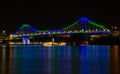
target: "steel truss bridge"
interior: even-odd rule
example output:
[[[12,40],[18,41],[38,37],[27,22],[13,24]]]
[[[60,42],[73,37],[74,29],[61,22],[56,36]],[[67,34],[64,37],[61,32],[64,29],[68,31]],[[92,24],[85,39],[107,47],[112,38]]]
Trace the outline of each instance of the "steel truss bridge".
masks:
[[[23,24],[19,29],[12,34],[10,36],[11,39],[22,38],[22,40],[25,44],[25,42],[30,42],[30,37],[39,36],[43,36],[58,35],[64,35],[79,34],[110,34],[110,30],[106,27],[90,20],[89,18],[83,17],[81,18],[72,24],[71,24],[68,26],[60,29],[52,30],[39,30],[27,24]]]

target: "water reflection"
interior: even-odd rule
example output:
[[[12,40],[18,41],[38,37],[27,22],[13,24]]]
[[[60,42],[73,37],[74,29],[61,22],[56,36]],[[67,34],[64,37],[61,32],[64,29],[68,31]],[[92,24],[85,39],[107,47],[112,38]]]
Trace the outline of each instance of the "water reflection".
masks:
[[[120,58],[119,55],[120,57],[120,47],[117,45],[113,46],[111,46],[111,51],[110,49],[111,53],[110,52],[111,61],[110,59],[111,65],[111,73],[114,74],[120,74],[120,70],[119,72],[120,66],[120,61],[119,63]]]
[[[81,51],[81,74],[109,74],[109,46],[86,46],[88,47],[84,46],[81,47],[80,45]]]
[[[0,74],[119,74],[119,54],[120,50],[119,46],[115,45],[116,46],[108,46],[102,45],[98,46],[93,45],[83,46],[74,46],[76,45],[70,46],[71,45],[63,46],[55,46],[47,47],[40,45],[34,45],[30,44],[32,45],[17,45],[1,46],[0,55]]]
[[[39,46],[27,45],[15,45],[13,49],[13,59],[14,57],[13,62],[13,69],[15,69],[14,73],[12,74],[38,74],[39,72]]]
[[[0,54],[1,58],[1,72],[0,70],[1,74],[5,74],[6,64],[6,50],[4,46],[3,45],[3,49],[1,51],[1,56]]]

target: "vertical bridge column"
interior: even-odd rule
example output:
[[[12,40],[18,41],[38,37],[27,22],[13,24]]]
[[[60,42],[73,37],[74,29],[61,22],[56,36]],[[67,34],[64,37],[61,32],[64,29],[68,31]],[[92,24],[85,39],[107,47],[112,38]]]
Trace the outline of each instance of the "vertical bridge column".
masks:
[[[89,39],[90,35],[88,34],[84,34],[83,37],[83,43],[88,44]]]
[[[22,43],[25,44],[30,44],[30,40],[29,36],[22,36]]]

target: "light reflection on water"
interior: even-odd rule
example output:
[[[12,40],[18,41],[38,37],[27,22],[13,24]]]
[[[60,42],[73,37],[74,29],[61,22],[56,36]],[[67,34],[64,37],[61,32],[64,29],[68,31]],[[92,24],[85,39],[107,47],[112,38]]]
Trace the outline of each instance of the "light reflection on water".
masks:
[[[11,46],[2,47],[1,45],[0,56],[0,74],[119,74],[119,53],[119,46],[115,45],[114,46],[102,45],[95,45],[81,46],[71,45],[63,46],[59,46],[45,47],[41,45],[9,45]]]

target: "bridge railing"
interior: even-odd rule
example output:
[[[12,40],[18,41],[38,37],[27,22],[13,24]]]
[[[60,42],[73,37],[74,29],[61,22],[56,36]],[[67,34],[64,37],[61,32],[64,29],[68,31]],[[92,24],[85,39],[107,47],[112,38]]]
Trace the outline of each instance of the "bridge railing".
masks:
[[[90,30],[77,30],[71,31],[73,30],[63,31],[55,31],[49,32],[51,31],[45,32],[39,32],[26,34],[14,34],[10,36],[13,38],[15,38],[25,36],[34,36],[47,35],[53,35],[66,34],[70,34],[83,33],[89,34],[92,33],[99,33],[97,34],[104,33],[110,33],[110,30],[104,29],[105,30],[101,30],[95,29],[97,30],[92,30],[88,29]]]

